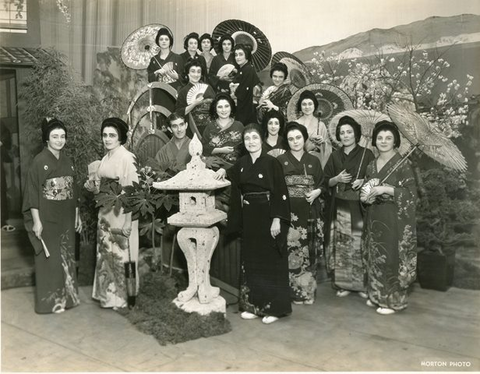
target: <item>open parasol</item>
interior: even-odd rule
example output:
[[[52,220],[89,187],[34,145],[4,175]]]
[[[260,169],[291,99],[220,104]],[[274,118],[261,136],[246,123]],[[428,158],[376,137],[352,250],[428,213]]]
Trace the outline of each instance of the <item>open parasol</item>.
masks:
[[[261,71],[268,65],[272,56],[272,52],[270,44],[267,38],[262,31],[255,26],[245,21],[235,19],[231,19],[219,23],[214,29],[212,33],[212,37],[214,40],[216,50],[218,47],[218,43],[221,37],[225,34],[231,35],[235,42],[235,44],[249,44],[252,48],[252,61],[256,71]]]
[[[293,121],[297,119],[299,115],[297,111],[297,103],[302,92],[308,90],[313,92],[319,103],[317,114],[321,121],[327,122],[338,113],[350,109],[354,108],[350,99],[346,93],[340,89],[334,86],[326,84],[311,84],[295,92],[295,93],[290,100],[287,107],[287,115],[288,121]]]
[[[288,78],[295,87],[299,89],[304,87],[312,83],[313,79],[308,69],[304,63],[294,55],[287,52],[281,51],[282,52],[277,52],[272,56],[271,66],[279,62],[283,63],[287,66],[288,70]]]
[[[125,40],[121,49],[121,56],[122,60],[127,67],[134,69],[146,69],[150,63],[150,59],[158,53],[161,50],[155,42],[156,36],[160,28],[167,28],[171,32],[167,27],[161,24],[151,24],[141,27],[132,32]]]

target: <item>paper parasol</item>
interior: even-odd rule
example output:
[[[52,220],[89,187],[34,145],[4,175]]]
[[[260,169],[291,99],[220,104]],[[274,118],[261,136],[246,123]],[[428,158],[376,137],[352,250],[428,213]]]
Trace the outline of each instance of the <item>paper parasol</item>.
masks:
[[[440,163],[455,170],[464,171],[468,168],[464,157],[455,144],[449,139],[434,129],[432,127],[429,121],[421,116],[417,113],[398,104],[390,104],[387,108],[389,114],[393,121],[398,127],[400,132],[413,144],[414,148],[417,148],[430,157]]]
[[[343,146],[336,138],[336,128],[340,119],[345,116],[350,116],[360,124],[362,133],[361,139],[358,144],[363,147],[370,149],[378,156],[378,151],[371,145],[373,131],[375,124],[381,121],[391,121],[390,117],[383,113],[372,110],[354,109],[341,112],[335,115],[330,121],[328,125],[329,136],[330,136],[332,143],[339,147]],[[400,134],[401,138],[401,144],[398,150],[401,155],[407,153],[410,147],[410,142]]]
[[[217,75],[219,77],[226,77],[230,75],[235,69],[235,66],[232,64],[225,64],[218,70]]]
[[[208,84],[200,83],[195,83],[189,90],[187,94],[186,99],[188,105],[192,104],[199,96],[203,96],[208,87]]]
[[[338,113],[350,109],[354,108],[350,99],[346,93],[340,89],[334,86],[326,84],[311,84],[295,92],[289,102],[287,108],[287,115],[288,121],[294,121],[301,115],[297,111],[297,103],[302,92],[308,90],[313,92],[319,103],[317,111],[317,115],[322,121],[327,122]]]
[[[218,43],[221,37],[225,34],[231,35],[236,44],[249,44],[252,48],[252,61],[256,71],[261,71],[268,65],[272,56],[272,52],[270,44],[267,38],[262,31],[255,26],[245,21],[235,19],[231,19],[219,23],[214,29],[212,33],[212,37],[215,43],[215,49],[218,50]]]
[[[302,61],[292,54],[281,51],[283,52],[278,52],[273,55],[271,63],[271,66],[278,62],[284,63],[288,69],[288,78],[294,86],[298,88],[302,88],[312,83],[313,80],[311,74],[306,66]]]
[[[148,66],[152,57],[159,53],[160,49],[155,42],[155,39],[159,29],[163,27],[167,28],[171,32],[167,27],[161,24],[151,24],[139,28],[132,32],[125,40],[121,49],[121,56],[122,60],[127,67],[134,69],[146,69]]]

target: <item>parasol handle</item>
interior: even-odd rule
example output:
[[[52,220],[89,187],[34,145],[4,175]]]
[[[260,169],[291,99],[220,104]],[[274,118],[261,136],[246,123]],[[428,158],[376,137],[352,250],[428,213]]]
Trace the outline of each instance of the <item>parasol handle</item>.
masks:
[[[366,151],[366,147],[364,147],[364,151],[363,151],[359,167],[355,180],[356,180],[360,177],[359,176],[363,162]]]
[[[414,151],[418,148],[419,144],[417,144],[410,149],[408,153],[401,158],[393,168],[387,175],[387,176],[383,178],[380,182],[380,184],[384,183],[398,168],[399,167],[403,164]]]
[[[153,87],[149,86],[149,108],[152,108],[153,102],[152,88]],[[154,128],[153,123],[153,111],[151,110],[149,110],[149,114],[151,126],[150,131],[151,132],[153,133]]]

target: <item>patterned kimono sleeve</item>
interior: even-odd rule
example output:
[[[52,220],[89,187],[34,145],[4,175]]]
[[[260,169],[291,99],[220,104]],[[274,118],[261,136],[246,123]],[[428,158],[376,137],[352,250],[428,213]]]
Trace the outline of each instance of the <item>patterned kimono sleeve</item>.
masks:
[[[270,213],[271,218],[279,218],[283,220],[289,224],[291,216],[290,213],[290,201],[287,187],[284,175],[283,168],[278,159],[273,159],[271,163],[270,184],[271,188]]]

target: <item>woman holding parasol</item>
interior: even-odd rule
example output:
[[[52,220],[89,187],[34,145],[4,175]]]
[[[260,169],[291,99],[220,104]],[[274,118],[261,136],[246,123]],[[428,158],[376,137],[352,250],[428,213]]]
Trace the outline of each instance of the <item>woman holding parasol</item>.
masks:
[[[363,253],[366,265],[367,275],[368,306],[377,307],[376,311],[380,314],[387,315],[406,308],[408,304],[408,288],[415,279],[416,273],[416,232],[415,209],[417,195],[413,171],[409,163],[404,161],[397,150],[400,145],[400,134],[396,125],[388,121],[381,121],[376,124],[373,132],[372,143],[378,150],[379,156],[368,165],[365,179],[368,183],[362,188],[361,199],[367,204],[362,242]]]
[[[317,284],[316,278],[317,264],[317,255],[321,249],[323,238],[323,225],[320,196],[322,192],[323,174],[319,159],[305,151],[305,143],[308,139],[308,133],[304,126],[295,122],[289,122],[286,128],[285,135],[288,142],[289,151],[277,157],[282,166],[289,195],[291,211],[291,226],[288,233],[287,245],[289,264],[290,294],[294,304],[305,304],[310,305],[314,303]]]
[[[362,130],[360,125],[354,118],[345,115],[340,118],[336,126],[335,135],[336,140],[341,143],[341,148],[334,151],[329,158],[324,170],[326,186],[330,192],[326,212],[327,222],[325,226],[325,249],[327,270],[332,276],[332,285],[337,291],[336,296],[341,297],[349,295],[351,291],[359,292],[360,297],[367,298],[365,284],[366,274],[361,252],[361,240],[363,225],[363,213],[360,202],[360,189],[368,165],[375,157],[370,150],[359,146]]]

